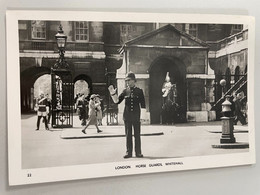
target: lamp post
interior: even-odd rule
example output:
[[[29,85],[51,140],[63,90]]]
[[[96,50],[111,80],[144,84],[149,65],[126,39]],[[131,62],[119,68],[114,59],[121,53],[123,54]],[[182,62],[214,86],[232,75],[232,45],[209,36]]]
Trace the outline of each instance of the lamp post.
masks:
[[[220,84],[222,87],[222,98],[224,95],[225,90],[224,92],[224,90],[226,85],[226,81],[227,80],[224,79],[220,80]]]
[[[59,58],[57,62],[54,66],[55,69],[62,68],[69,68],[69,67],[66,61],[65,60],[64,53],[65,55],[65,49],[67,41],[67,37],[64,33],[63,28],[62,30],[62,26],[60,23],[58,32],[55,36],[56,42],[57,42],[57,46],[59,50]]]
[[[65,35],[61,25],[59,25],[59,29],[55,37],[59,51],[59,57],[58,59],[51,69],[52,87],[52,127],[56,128],[71,127],[73,126],[73,108],[74,84],[72,81],[72,74],[68,63],[66,62],[64,54],[65,54],[65,49],[67,41],[67,36]]]

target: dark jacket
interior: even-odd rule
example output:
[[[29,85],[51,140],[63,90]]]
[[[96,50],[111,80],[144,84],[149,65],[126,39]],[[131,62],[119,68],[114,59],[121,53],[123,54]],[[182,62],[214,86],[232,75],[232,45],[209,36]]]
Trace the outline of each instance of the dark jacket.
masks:
[[[235,112],[236,114],[240,113],[242,109],[242,105],[240,100],[238,98],[235,102]]]
[[[124,89],[122,93],[119,96],[119,100],[118,104],[122,102],[125,98],[125,107],[123,117],[124,120],[127,121],[139,122],[140,120],[140,105],[141,107],[141,108],[145,108],[145,101],[144,97],[143,90],[137,87],[132,87],[134,88],[128,88]]]

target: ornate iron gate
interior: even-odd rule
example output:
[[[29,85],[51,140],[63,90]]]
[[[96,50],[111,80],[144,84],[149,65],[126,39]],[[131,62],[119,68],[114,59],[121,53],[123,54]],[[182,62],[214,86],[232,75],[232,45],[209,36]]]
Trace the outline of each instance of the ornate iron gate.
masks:
[[[56,128],[73,127],[73,120],[74,88],[74,84],[72,81],[72,74],[69,65],[66,61],[64,56],[67,37],[64,33],[60,24],[59,30],[55,37],[57,41],[57,45],[59,50],[59,58],[52,68],[51,70],[52,86],[52,127]]]
[[[111,98],[108,89],[107,91],[107,93],[106,98],[107,96],[106,103],[107,101],[106,109],[107,121],[107,125],[117,125],[118,123],[118,105],[113,102],[112,98]],[[114,85],[115,88],[117,84],[116,79],[116,73],[112,72],[108,72],[106,73],[107,83],[107,89],[110,84],[111,85]]]
[[[52,69],[51,75],[52,79],[52,127],[57,128],[61,128],[72,127],[73,125],[73,109],[74,85],[72,81],[72,75],[70,70],[62,69]]]

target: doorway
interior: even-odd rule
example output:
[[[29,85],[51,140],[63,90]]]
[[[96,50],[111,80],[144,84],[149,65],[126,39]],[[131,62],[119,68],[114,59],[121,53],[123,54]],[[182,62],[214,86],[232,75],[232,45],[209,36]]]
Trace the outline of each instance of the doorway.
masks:
[[[150,75],[149,94],[150,110],[150,114],[151,124],[162,124],[162,120],[163,104],[164,100],[163,97],[162,88],[164,84],[167,73],[168,72],[170,78],[170,82],[176,86],[176,91],[177,91],[175,100],[176,106],[177,104],[176,111],[176,117],[174,123],[185,122],[186,120],[187,101],[187,97],[186,92],[187,92],[186,85],[186,71],[185,64],[180,60],[176,58],[164,57],[160,57],[155,60],[151,65],[149,73]]]
[[[21,112],[24,113],[29,113],[34,112],[33,109],[35,101],[35,98],[39,97],[38,96],[40,91],[46,93],[51,93],[50,90],[50,69],[46,67],[31,67],[21,72],[20,77],[20,87],[21,107]]]

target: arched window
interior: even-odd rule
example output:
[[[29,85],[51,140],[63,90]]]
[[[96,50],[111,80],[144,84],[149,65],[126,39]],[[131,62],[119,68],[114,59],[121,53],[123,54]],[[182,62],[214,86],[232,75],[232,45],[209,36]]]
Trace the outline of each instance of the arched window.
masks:
[[[32,21],[31,22],[31,31],[32,39],[46,39],[46,22],[44,21],[34,20]]]

